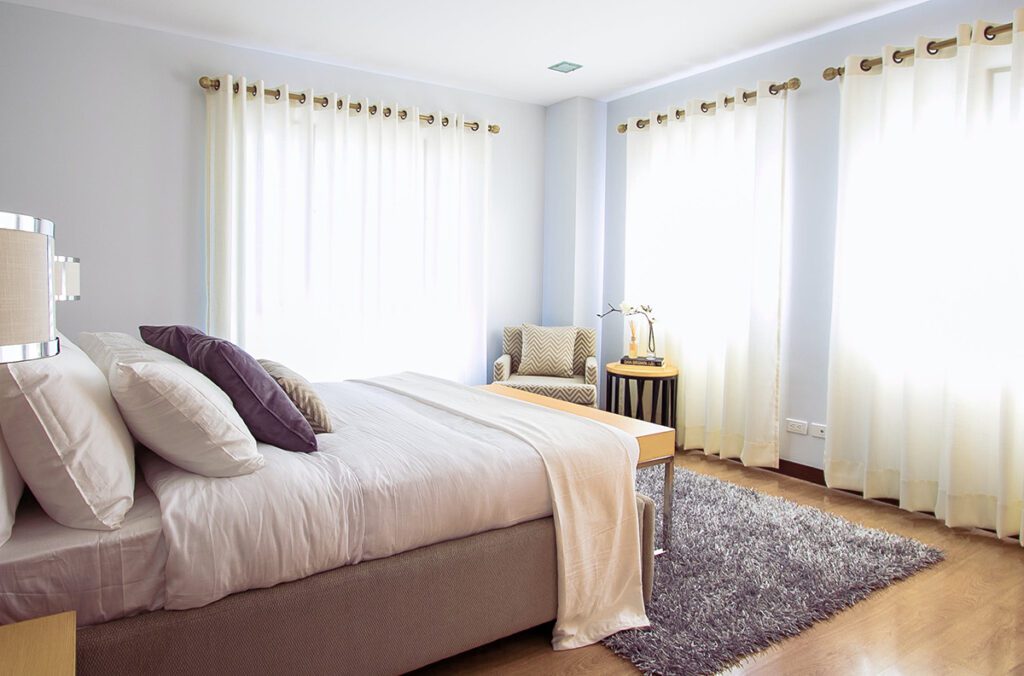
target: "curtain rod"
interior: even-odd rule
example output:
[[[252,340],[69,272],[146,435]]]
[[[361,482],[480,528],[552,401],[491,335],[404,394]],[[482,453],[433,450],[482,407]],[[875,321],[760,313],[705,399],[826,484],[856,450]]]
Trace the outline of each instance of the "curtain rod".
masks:
[[[931,41],[926,46],[926,51],[933,56],[942,50],[956,45],[958,40],[955,36],[943,40]],[[1013,29],[1013,22],[1003,24],[987,26],[984,31],[984,37],[990,41],[995,39],[998,35],[1009,32]],[[830,81],[845,75],[846,70],[845,66],[826,68],[822,74],[823,79]],[[859,65],[862,71],[867,72],[883,63],[883,57],[875,57],[868,59],[862,59]],[[893,61],[897,64],[902,63],[904,59],[915,55],[915,47],[896,51],[892,55]]]
[[[216,91],[220,90],[220,79],[203,76],[198,81],[201,88]],[[304,105],[307,97],[305,93],[289,92],[289,99]],[[281,89],[264,88],[264,95],[279,100],[281,95]],[[314,103],[326,108],[329,103],[328,96],[319,97],[313,96]],[[435,122],[435,115],[419,114],[419,120],[431,125]],[[480,127],[480,122],[464,122],[464,127],[477,132]],[[487,131],[493,134],[498,134],[501,130],[499,124],[488,124]],[[349,109],[359,113],[362,109],[362,102],[349,103]],[[378,108],[377,104],[370,104],[367,112],[372,116],[377,114]],[[254,97],[257,92],[257,85],[248,85],[245,90]],[[408,116],[407,111],[399,109],[397,113],[398,117],[403,120]],[[382,111],[385,117],[390,117],[393,110],[389,107],[384,107]],[[442,116],[441,120],[442,126],[448,126],[450,119],[446,116]],[[239,90],[239,84],[235,81],[233,88],[235,95]],[[337,103],[339,111],[345,103],[340,98]]]
[[[789,90],[795,91],[801,87],[800,78],[794,77],[785,82],[769,84],[769,93],[774,96],[782,91]],[[706,113],[717,108],[717,101],[705,101],[700,104],[701,112]],[[757,97],[757,91],[743,91],[741,100],[745,103],[749,100]],[[644,118],[636,121],[636,127],[641,130],[651,123],[649,118]],[[678,107],[675,111],[675,118],[679,120],[685,118],[685,110]],[[664,124],[668,118],[668,114],[659,114],[656,118],[658,124]],[[628,127],[626,123],[621,123],[616,127],[619,134],[626,133]],[[735,103],[735,97],[728,96],[723,100],[726,106]]]

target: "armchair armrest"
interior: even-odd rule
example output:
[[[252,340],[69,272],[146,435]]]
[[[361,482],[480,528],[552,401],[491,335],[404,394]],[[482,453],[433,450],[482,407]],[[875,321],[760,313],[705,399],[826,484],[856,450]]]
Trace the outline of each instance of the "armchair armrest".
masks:
[[[511,373],[511,357],[507,354],[503,354],[493,363],[493,382],[507,381]]]
[[[588,356],[585,362],[585,384],[596,385],[598,381],[599,370],[596,356]]]

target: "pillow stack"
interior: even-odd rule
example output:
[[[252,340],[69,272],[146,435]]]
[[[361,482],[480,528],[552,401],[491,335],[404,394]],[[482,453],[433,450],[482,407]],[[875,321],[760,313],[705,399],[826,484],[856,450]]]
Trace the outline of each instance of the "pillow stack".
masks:
[[[208,477],[230,477],[248,474],[265,466],[257,440],[291,451],[317,451],[316,433],[332,431],[328,411],[305,378],[273,362],[259,363],[238,346],[186,326],[144,326],[139,329],[144,342],[122,333],[82,333],[79,347],[61,336],[61,351],[54,358],[0,365],[0,546],[9,539],[25,484],[48,514],[59,523],[74,528],[110,530],[120,527],[134,500],[135,473],[133,437],[166,460],[186,470]]]

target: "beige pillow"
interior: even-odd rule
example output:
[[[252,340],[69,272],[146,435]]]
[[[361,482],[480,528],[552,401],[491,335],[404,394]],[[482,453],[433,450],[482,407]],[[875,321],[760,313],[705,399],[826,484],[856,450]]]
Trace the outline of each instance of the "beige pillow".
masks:
[[[23,493],[24,483],[5,444],[2,434],[0,432],[0,547],[10,538],[17,508]]]
[[[576,327],[543,327],[531,325],[523,325],[522,354],[518,374],[523,375],[572,377],[575,345],[577,331]]]
[[[315,433],[332,433],[332,425],[329,412],[322,400],[312,387],[309,381],[294,371],[276,362],[269,360],[259,359],[259,363],[278,384],[302,414],[310,425]]]
[[[66,526],[85,529],[110,530],[118,528],[133,503],[135,471],[133,442],[112,398],[106,379],[94,363],[74,344],[61,336],[61,352],[55,357],[0,366],[0,426],[9,451],[20,474],[42,507],[53,519]]]

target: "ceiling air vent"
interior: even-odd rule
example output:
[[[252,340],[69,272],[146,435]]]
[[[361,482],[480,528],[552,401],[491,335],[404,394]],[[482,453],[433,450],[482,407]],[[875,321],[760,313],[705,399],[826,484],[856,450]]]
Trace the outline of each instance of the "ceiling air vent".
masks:
[[[581,68],[582,65],[566,61],[563,61],[548,67],[551,70],[562,73],[569,73]]]

